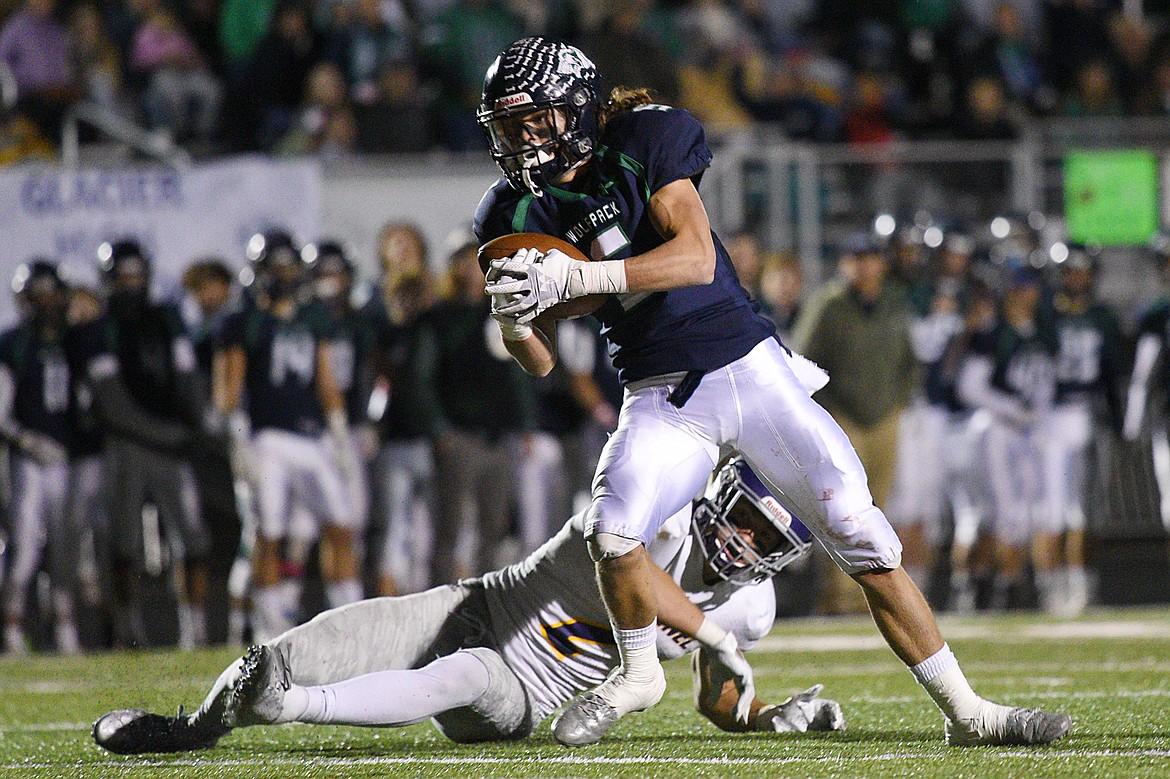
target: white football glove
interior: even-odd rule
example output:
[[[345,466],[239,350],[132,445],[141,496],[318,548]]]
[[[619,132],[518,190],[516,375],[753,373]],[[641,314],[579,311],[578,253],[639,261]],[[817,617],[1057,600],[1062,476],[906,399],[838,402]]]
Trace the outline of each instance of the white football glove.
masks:
[[[750,717],[750,707],[755,698],[754,677],[752,668],[738,647],[738,643],[733,633],[727,632],[720,642],[706,647],[711,653],[711,662],[717,666],[721,666],[734,681],[739,694],[735,712],[737,720],[746,724]]]
[[[570,274],[574,266],[586,265],[554,249],[544,254],[534,249],[519,250],[511,259],[493,261],[486,277],[485,293],[493,296],[493,313],[514,318],[519,324],[526,324],[556,304],[574,297],[570,290]]]
[[[846,725],[840,705],[835,701],[817,697],[823,689],[823,685],[817,684],[807,690],[781,703],[767,706],[760,710],[753,722],[753,729],[757,731],[778,732],[834,731],[844,730]]]

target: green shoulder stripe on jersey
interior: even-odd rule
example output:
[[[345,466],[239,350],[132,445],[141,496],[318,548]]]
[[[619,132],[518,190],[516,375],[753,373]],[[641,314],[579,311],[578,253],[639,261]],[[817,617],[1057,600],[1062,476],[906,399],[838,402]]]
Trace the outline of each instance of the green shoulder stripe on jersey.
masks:
[[[551,195],[556,199],[571,202],[584,199],[589,196],[584,193],[579,193],[561,189],[549,185],[545,187]]]
[[[595,153],[601,158],[613,161],[633,173],[640,183],[645,201],[649,202],[651,194],[643,165],[636,160],[621,152],[599,145]]]
[[[528,212],[534,197],[533,193],[526,193],[520,200],[517,205],[512,221],[512,230],[518,233],[525,232],[526,221]]]

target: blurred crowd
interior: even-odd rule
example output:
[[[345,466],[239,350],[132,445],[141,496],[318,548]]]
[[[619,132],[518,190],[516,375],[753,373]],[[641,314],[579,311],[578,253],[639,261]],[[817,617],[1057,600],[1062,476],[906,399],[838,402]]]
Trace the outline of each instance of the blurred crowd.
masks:
[[[486,66],[508,43],[535,33],[569,40],[593,58],[607,84],[651,87],[663,101],[692,110],[714,134],[767,124],[793,139],[871,144],[903,138],[1012,139],[1032,117],[1162,116],[1170,110],[1170,39],[1165,6],[1108,0],[796,0],[630,0],[155,0],[5,0],[0,3],[0,90],[5,106],[0,132],[0,163],[52,155],[64,114],[82,98],[162,133],[200,154],[261,150],[282,154],[394,153],[483,147],[474,116]]]
[[[135,239],[115,239],[99,247],[100,289],[67,283],[51,258],[31,258],[11,280],[22,322],[0,337],[0,432],[10,457],[0,535],[5,652],[50,646],[64,652],[175,641],[184,646],[271,637],[317,612],[368,596],[418,591],[513,562],[545,541],[573,511],[587,506],[592,472],[621,404],[621,391],[593,319],[565,320],[558,325],[560,364],[548,378],[530,378],[509,356],[489,311],[473,236],[457,232],[434,263],[421,232],[409,223],[387,223],[378,242],[380,277],[372,284],[357,277],[348,247],[331,239],[304,243],[285,230],[260,231],[233,258],[197,257],[184,269],[182,298],[164,303],[153,298],[150,252]],[[1170,309],[1164,299],[1125,333],[1116,314],[1097,299],[1098,252],[1046,239],[1025,219],[999,218],[989,226],[905,222],[884,215],[835,246],[836,276],[816,289],[804,290],[798,263],[765,251],[750,231],[728,236],[727,247],[742,281],[789,345],[826,368],[833,380],[816,396],[849,434],[866,468],[872,492],[903,538],[905,567],[925,586],[932,572],[946,571],[945,587],[928,589],[944,609],[1039,608],[1067,616],[1094,602],[1094,584],[1085,551],[1087,460],[1093,439],[1106,434],[1135,438],[1142,429]],[[836,613],[864,609],[858,590],[819,554],[776,580],[800,593],[789,613]],[[1160,245],[1151,255],[1166,266],[1170,250]]]

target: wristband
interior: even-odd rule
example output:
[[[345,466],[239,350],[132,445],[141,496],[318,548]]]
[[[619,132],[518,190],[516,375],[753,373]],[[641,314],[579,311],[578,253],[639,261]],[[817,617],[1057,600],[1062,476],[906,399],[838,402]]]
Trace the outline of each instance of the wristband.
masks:
[[[719,647],[726,639],[730,634],[720,626],[708,617],[704,616],[703,621],[695,632],[694,637],[696,641],[705,646],[713,649]]]
[[[567,288],[569,299],[591,294],[609,294],[624,293],[628,291],[625,260],[610,260],[595,262],[575,262],[569,271]]]

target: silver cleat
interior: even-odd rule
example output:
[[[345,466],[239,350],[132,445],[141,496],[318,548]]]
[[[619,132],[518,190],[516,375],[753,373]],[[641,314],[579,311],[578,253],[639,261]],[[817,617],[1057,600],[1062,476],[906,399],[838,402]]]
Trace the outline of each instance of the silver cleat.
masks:
[[[987,746],[1000,745],[1013,746],[1036,745],[1051,743],[1065,736],[1071,728],[1072,720],[1067,714],[1014,706],[1008,713],[1002,727],[995,732],[981,729],[974,721],[964,721],[961,727],[949,721],[946,724],[946,743],[951,746]]]
[[[566,746],[574,747],[595,743],[601,739],[620,718],[616,709],[591,690],[579,696],[571,702],[554,724],[553,731],[556,740]]]

